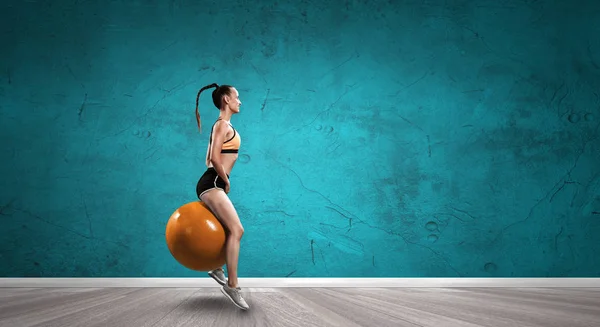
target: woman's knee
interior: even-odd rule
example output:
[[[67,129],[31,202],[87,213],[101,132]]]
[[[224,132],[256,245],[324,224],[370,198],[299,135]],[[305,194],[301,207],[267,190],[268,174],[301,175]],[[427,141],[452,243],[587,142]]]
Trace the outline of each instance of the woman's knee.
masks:
[[[229,228],[229,236],[235,239],[240,240],[242,237],[244,233],[244,229],[242,225],[240,224],[235,224],[235,225]]]

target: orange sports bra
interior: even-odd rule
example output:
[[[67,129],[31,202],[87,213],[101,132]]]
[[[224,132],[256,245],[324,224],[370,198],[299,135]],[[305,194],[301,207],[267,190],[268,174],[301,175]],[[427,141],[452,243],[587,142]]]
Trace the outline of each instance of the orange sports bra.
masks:
[[[239,134],[233,126],[228,121],[228,124],[232,127],[233,131],[233,136],[229,139],[225,141],[222,145],[221,153],[238,153],[240,146],[241,142],[241,138]],[[212,145],[212,133],[214,129],[215,122],[212,127],[211,132],[209,144],[209,149]],[[220,117],[217,121],[222,119]]]

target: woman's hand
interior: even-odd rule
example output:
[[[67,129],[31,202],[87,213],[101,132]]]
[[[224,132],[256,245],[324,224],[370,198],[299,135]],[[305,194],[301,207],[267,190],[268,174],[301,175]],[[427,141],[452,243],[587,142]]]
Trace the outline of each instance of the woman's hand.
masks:
[[[230,190],[230,181],[227,179],[225,182],[225,193],[228,194]]]

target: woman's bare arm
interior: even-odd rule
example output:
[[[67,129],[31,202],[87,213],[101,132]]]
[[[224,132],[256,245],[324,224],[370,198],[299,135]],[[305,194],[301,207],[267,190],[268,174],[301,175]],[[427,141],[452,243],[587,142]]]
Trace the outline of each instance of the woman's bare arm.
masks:
[[[222,162],[221,157],[221,153],[222,145],[225,139],[226,135],[228,131],[228,125],[220,120],[216,125],[213,131],[213,137],[210,156],[210,160],[214,168],[223,181],[224,181],[229,185],[229,181]]]

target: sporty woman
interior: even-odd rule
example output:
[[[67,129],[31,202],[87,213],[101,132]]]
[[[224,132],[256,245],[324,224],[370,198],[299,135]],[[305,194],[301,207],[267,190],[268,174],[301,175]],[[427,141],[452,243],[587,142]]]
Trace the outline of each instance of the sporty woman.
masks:
[[[241,140],[240,136],[231,123],[231,119],[234,114],[239,113],[241,104],[238,91],[233,86],[212,84],[201,88],[196,97],[196,116],[199,130],[201,128],[200,117],[198,109],[199,95],[206,89],[215,88],[212,93],[212,99],[215,106],[220,112],[219,117],[213,125],[211,130],[206,157],[206,163],[207,169],[198,181],[196,189],[198,198],[206,204],[225,227],[227,236],[225,245],[226,249],[226,263],[228,278],[226,279],[222,267],[207,273],[222,286],[221,291],[226,296],[240,309],[247,310],[249,306],[239,293],[237,272],[240,243],[244,230],[237,212],[228,196],[230,189],[230,173],[237,159]]]

